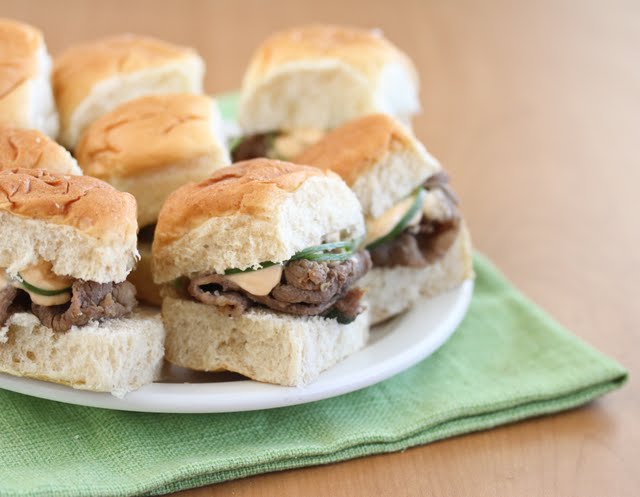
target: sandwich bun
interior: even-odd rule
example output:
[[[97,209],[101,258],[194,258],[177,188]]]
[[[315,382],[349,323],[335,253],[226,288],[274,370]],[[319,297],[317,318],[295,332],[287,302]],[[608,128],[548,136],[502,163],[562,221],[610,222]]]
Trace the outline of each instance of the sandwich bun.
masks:
[[[85,176],[74,176],[52,173],[39,169],[16,169],[0,172],[0,268],[5,268],[11,275],[42,260],[50,261],[56,274],[102,283],[123,281],[133,266],[137,258],[136,239],[137,228],[135,199],[130,194],[121,192],[101,180]]]
[[[348,229],[350,237],[359,238],[364,234],[364,222],[358,201],[345,183],[334,172],[268,159],[255,159],[217,170],[210,178],[199,183],[185,185],[170,195],[159,216],[153,244],[153,270],[155,283],[164,283],[179,277],[205,271],[223,272],[229,268],[245,269],[258,266],[262,261],[283,262],[304,248],[320,244],[326,235]]]
[[[408,128],[388,115],[380,114],[373,114],[349,122],[328,133],[325,137],[296,157],[293,161],[334,171],[351,187],[361,203],[365,217],[377,217],[395,205],[429,177],[442,170],[439,163],[416,138]]]
[[[406,122],[420,109],[418,95],[419,85],[417,72],[409,57],[383,37],[380,31],[328,25],[311,25],[277,32],[260,45],[253,56],[243,80],[239,116],[240,124],[246,134],[303,128],[330,129],[354,118],[377,112],[388,113]]]
[[[67,332],[56,332],[41,324],[37,317],[29,312],[14,313],[0,329],[0,372],[62,384],[78,389],[110,393],[119,397],[159,378],[164,352],[164,329],[159,313],[138,309],[130,317],[91,322],[83,327],[73,327]]]
[[[45,169],[50,172],[71,175],[82,175],[82,171],[73,157],[66,149],[44,134],[34,129],[15,128],[5,125],[0,125],[0,170],[9,170],[18,168],[31,169]]]
[[[92,122],[125,101],[151,94],[176,93],[201,93],[204,73],[204,63],[195,50],[171,44],[152,38],[128,34],[124,34],[73,46],[56,58],[54,62],[53,79],[54,94],[60,115],[61,125],[60,142],[68,148],[73,149],[85,128]]]
[[[42,33],[37,29],[27,24],[8,19],[0,18],[0,123],[18,127],[38,129],[49,136],[56,137],[59,125],[50,82],[51,62]]]
[[[163,300],[162,313],[167,332],[166,345],[166,357],[169,362],[187,368],[203,371],[223,370],[236,372],[255,380],[289,386],[303,386],[317,379],[319,374],[361,348],[366,344],[369,334],[369,311],[362,312],[351,324],[339,324],[337,320],[314,316],[292,316],[258,308],[251,308],[240,316],[231,318],[220,312],[215,307],[189,300],[168,296]]]
[[[391,267],[374,267],[360,280],[359,285],[366,290],[370,308],[372,325],[382,322],[409,309],[421,298],[430,298],[458,287],[466,280],[474,277],[472,262],[472,250],[470,237],[466,226],[462,223],[454,243],[446,253],[440,258],[424,268],[418,268],[401,266]]]
[[[120,190],[133,194],[138,204],[138,223],[140,227],[155,223],[159,212],[169,194],[186,183],[203,180],[211,175],[216,169],[230,164],[229,154],[225,144],[220,113],[214,100],[204,95],[188,94],[163,94],[143,97],[123,103],[91,124],[85,131],[75,151],[78,160],[86,174],[102,179]]]

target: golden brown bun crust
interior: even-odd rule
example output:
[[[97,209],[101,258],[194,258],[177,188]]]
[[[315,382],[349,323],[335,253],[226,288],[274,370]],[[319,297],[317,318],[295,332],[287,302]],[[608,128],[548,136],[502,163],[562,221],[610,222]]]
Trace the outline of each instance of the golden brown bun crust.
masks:
[[[126,238],[136,233],[137,229],[135,200],[131,194],[120,192],[108,184],[100,180],[86,176],[71,176],[51,173],[40,169],[17,169],[0,172],[0,210],[19,216],[73,227],[86,234],[95,238]]]
[[[2,61],[2,70],[0,80],[0,100],[37,73],[38,66],[37,51],[43,43],[42,33],[34,27],[8,19],[0,18],[0,57]]]
[[[167,94],[144,97],[124,103],[111,112],[101,117],[86,129],[75,151],[78,160],[86,174],[106,180],[116,177],[129,177],[142,173],[154,171],[200,157],[213,155],[218,145],[214,143],[211,123],[213,100],[205,95],[185,94]]]
[[[32,169],[46,169],[51,172],[63,174],[80,175],[81,173],[75,161],[66,149],[42,133],[36,130],[11,127],[0,125],[0,171],[19,168]]]
[[[125,74],[160,66],[189,57],[198,56],[193,49],[175,45],[152,38],[129,34],[123,34],[73,46],[55,58],[52,76],[53,91],[62,122],[68,122],[70,115],[77,106],[90,92],[93,86],[100,81],[119,74]]]
[[[329,169],[337,173],[351,187],[358,177],[371,168],[389,152],[409,146],[412,139],[401,125],[389,116],[382,114],[373,114],[349,122],[330,132],[322,139],[294,159],[295,163],[309,165],[323,169]]]
[[[188,184],[173,192],[167,200],[159,216],[154,239],[154,252],[159,248],[170,244],[210,218],[241,214],[259,218],[270,211],[270,207],[285,193],[293,192],[310,177],[333,175],[330,171],[325,172],[312,167],[296,165],[286,162],[261,158],[242,162],[218,170],[209,178],[199,183]]]
[[[385,64],[396,60],[407,66],[417,82],[417,72],[409,57],[382,36],[378,30],[374,30],[343,26],[315,24],[290,29],[275,33],[260,45],[253,56],[247,73],[245,83],[251,84],[263,77],[271,70],[287,63],[308,59],[334,58],[341,60],[368,76],[376,75]]]

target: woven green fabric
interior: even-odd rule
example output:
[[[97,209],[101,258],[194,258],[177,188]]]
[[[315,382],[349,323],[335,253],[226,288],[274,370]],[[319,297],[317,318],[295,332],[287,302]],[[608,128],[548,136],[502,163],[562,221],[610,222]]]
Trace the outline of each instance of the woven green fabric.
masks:
[[[407,447],[581,405],[621,385],[627,379],[624,368],[578,340],[520,294],[483,257],[475,255],[476,288],[468,314],[452,338],[431,357],[394,378],[355,393],[306,405],[247,413],[198,415],[173,415],[118,412],[68,405],[0,391],[0,496],[106,496],[159,494],[271,471],[327,463],[371,454],[401,450]]]

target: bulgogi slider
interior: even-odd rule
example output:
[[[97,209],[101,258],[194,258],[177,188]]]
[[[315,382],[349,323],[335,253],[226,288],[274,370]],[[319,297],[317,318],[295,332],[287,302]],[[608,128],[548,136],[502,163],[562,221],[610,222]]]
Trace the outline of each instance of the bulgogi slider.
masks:
[[[156,283],[165,285],[162,313],[167,331],[166,358],[179,366],[205,371],[227,370],[237,372],[259,381],[295,386],[309,384],[323,371],[364,346],[368,336],[369,318],[359,281],[371,265],[369,255],[359,248],[365,224],[357,199],[344,182],[332,172],[269,159],[256,159],[220,169],[210,178],[199,183],[186,185],[170,195],[159,216],[153,247],[153,270]]]

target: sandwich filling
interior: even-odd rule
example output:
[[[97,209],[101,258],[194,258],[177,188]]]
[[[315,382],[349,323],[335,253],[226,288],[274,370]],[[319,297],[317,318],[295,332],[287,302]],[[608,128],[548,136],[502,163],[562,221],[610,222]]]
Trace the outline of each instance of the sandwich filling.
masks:
[[[264,261],[255,269],[251,268],[247,270],[229,269],[224,274],[204,273],[178,282],[178,289],[201,303],[215,306],[230,316],[238,316],[252,307],[263,307],[275,311],[300,316],[319,316],[336,319],[343,324],[351,322],[363,311],[361,300],[365,292],[353,285],[371,268],[371,260],[368,252],[356,249],[357,243],[337,241],[309,248],[295,254],[290,260],[279,264]]]
[[[450,249],[458,235],[460,227],[460,215],[457,208],[457,197],[448,184],[448,176],[443,171],[432,176],[409,196],[376,219],[367,219],[367,233],[366,246],[370,253],[374,267],[395,267],[400,266],[422,268],[436,261]]]
[[[289,160],[300,154],[307,148],[317,142],[325,135],[324,131],[314,128],[303,128],[290,131],[276,131],[245,136],[238,139],[230,145],[232,160],[236,162],[263,157],[282,160]]]
[[[129,315],[137,303],[135,296],[135,289],[131,283],[100,283],[61,276],[54,273],[49,262],[44,261],[25,269],[14,276],[8,275],[4,269],[0,269],[0,327],[4,325],[9,317],[14,313],[31,311],[43,325],[59,332],[70,330],[72,326],[83,326],[96,319],[117,318]]]

